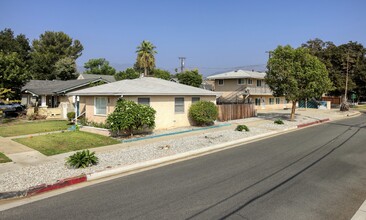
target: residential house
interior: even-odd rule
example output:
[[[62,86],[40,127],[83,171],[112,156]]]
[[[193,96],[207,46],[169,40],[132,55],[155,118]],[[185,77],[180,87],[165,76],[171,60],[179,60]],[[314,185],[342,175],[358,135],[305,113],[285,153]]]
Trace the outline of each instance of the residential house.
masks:
[[[284,97],[274,97],[272,92],[269,87],[264,80],[265,76],[264,72],[249,71],[243,70],[236,70],[232,71],[213,75],[207,77],[208,80],[212,80],[214,83],[214,91],[222,92],[222,96],[218,99],[218,103],[254,103],[257,109],[281,109],[289,107]]]
[[[210,101],[214,103],[216,102],[217,93],[210,91],[185,85],[170,81],[151,77],[144,77],[130,80],[124,80],[72,92],[68,93],[69,96],[78,96],[80,100],[80,114],[85,114],[86,120],[100,123],[104,123],[108,115],[114,111],[117,100],[122,98],[127,100],[131,100],[137,103],[149,105],[156,110],[156,129],[166,129],[185,126],[190,126],[190,121],[188,115],[188,111],[191,104],[200,100]]]
[[[69,97],[65,95],[66,93],[80,89],[87,88],[94,84],[105,83],[109,83],[107,81],[99,77],[100,78],[95,78],[76,80],[69,80],[65,81],[57,80],[30,80],[22,89],[22,93],[21,104],[25,105],[29,107],[39,107],[37,112],[41,115],[45,115],[49,117],[63,118],[67,118],[67,112],[74,111],[74,106],[77,101],[74,97]]]

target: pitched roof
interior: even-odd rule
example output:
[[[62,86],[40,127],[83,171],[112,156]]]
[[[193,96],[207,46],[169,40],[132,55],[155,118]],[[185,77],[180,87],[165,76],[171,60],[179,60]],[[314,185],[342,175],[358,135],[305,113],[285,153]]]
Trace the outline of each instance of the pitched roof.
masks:
[[[100,78],[105,80],[109,82],[114,82],[116,81],[113,75],[106,75],[90,74],[80,73],[79,78],[78,76],[79,81],[81,79],[93,79],[91,78],[95,79]]]
[[[117,95],[121,96],[126,95],[144,95],[148,96],[169,95],[188,95],[211,96],[215,96],[220,94],[214,92],[178,83],[156,78],[150,77],[145,77],[129,80],[123,80],[112,83],[102,85],[80,90],[73,92],[68,93],[68,95],[79,95],[83,96],[102,95]]]
[[[63,93],[82,87],[94,82],[103,81],[105,81],[101,79],[97,79],[93,78],[93,79],[70,80],[65,81],[57,80],[30,80],[22,89],[23,92],[28,92],[32,93],[36,95],[51,95]]]
[[[266,73],[262,72],[251,71],[243,70],[236,70],[234,71],[226,72],[209,76],[208,75],[207,79],[215,80],[213,79],[232,79],[245,78],[264,79]]]

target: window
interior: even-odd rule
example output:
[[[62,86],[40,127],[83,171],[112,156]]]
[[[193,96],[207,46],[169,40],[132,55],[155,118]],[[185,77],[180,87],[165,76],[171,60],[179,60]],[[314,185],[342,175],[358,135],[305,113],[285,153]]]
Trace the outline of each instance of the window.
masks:
[[[247,84],[249,85],[253,84],[252,79],[247,79]]]
[[[218,81],[218,85],[224,85],[224,80],[223,79],[219,79]]]
[[[262,85],[262,80],[257,80],[257,87],[261,87]]]
[[[255,98],[255,105],[259,106],[261,103],[261,98]]]
[[[175,113],[184,113],[184,98],[182,97],[179,97],[175,98]]]
[[[238,79],[238,85],[243,85],[245,83],[245,79]]]
[[[138,104],[142,104],[145,105],[150,106],[150,98],[138,98]]]
[[[200,101],[200,97],[192,97],[192,104],[197,102]]]
[[[95,97],[95,115],[106,115],[107,111],[107,98],[105,97]]]
[[[276,102],[276,104],[280,104],[280,98],[275,98]]]
[[[274,98],[269,98],[269,104],[272,105],[274,104]]]

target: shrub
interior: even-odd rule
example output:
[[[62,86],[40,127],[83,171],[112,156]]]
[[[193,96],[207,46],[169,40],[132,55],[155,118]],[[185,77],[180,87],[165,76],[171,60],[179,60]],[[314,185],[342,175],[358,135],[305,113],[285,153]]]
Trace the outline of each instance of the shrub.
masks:
[[[280,119],[278,119],[274,121],[275,124],[279,124],[280,125],[285,123]]]
[[[248,132],[249,130],[249,128],[245,125],[238,125],[235,130],[238,131],[244,131]]]
[[[95,156],[95,152],[90,153],[90,151],[88,150],[85,150],[77,152],[76,153],[67,158],[66,163],[69,167],[77,169],[78,168],[85,168],[97,164],[99,159],[97,158],[99,157]]]
[[[211,125],[216,120],[218,115],[218,111],[214,103],[207,101],[199,101],[193,104],[192,104],[189,110],[189,116],[193,121],[195,124],[200,126],[203,125]]]
[[[75,112],[68,112],[67,115],[68,120],[71,121],[75,118]]]
[[[155,127],[155,117],[156,111],[151,107],[146,105],[138,104],[132,101],[131,101],[121,99],[117,101],[116,107],[113,113],[109,114],[107,119],[107,123],[110,127],[111,130],[115,132],[119,135],[121,130],[132,136],[135,131],[140,131],[146,128],[151,129]]]
[[[45,115],[38,115],[38,113],[33,113],[27,116],[28,121],[29,120],[42,120],[47,118],[47,116]]]

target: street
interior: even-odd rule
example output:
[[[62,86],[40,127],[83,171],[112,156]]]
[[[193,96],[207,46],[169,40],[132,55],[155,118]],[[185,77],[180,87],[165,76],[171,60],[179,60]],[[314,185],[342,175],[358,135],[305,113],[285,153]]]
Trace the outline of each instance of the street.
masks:
[[[0,219],[282,219],[350,219],[366,198],[366,119],[364,113],[360,116],[303,129],[189,160],[147,171],[96,184],[77,190],[0,212]]]

